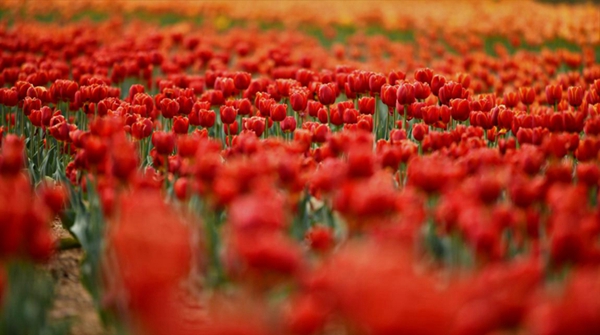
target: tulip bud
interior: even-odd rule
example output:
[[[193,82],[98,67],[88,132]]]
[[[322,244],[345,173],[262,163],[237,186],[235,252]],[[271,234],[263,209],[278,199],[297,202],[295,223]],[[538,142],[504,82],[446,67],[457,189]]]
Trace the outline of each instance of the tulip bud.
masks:
[[[519,96],[522,103],[528,106],[532,104],[535,100],[536,99],[536,95],[534,89],[530,87],[520,87],[519,90]]]
[[[212,128],[216,121],[216,114],[213,110],[207,109],[201,109],[198,116],[199,120],[199,125],[205,128]]]
[[[431,84],[433,76],[433,72],[431,69],[427,68],[416,69],[414,76],[415,80],[421,83],[427,83],[428,85]]]
[[[294,132],[297,126],[297,124],[296,119],[292,116],[287,116],[283,121],[281,124],[281,128],[283,132]]]
[[[369,115],[373,115],[375,111],[375,104],[376,102],[374,97],[363,97],[358,100],[358,102],[359,110],[360,114]]]
[[[235,88],[239,90],[243,90],[247,89],[250,85],[250,83],[252,78],[250,73],[244,72],[236,72],[233,79]]]
[[[173,125],[173,131],[177,134],[186,134],[188,133],[189,125],[189,121],[187,117],[183,116],[177,116],[174,118]]]
[[[270,109],[270,115],[273,121],[276,122],[280,122],[284,120],[286,116],[287,109],[287,105],[285,104],[273,103],[275,104],[271,104]]]
[[[573,106],[574,107],[578,107],[582,104],[584,95],[584,91],[582,87],[578,86],[573,86],[575,87],[569,87],[567,93],[567,98],[569,105]]]
[[[221,106],[220,109],[220,113],[221,121],[225,124],[230,124],[234,123],[237,115],[237,109],[236,109],[232,106]]]
[[[304,92],[298,91],[293,92],[290,97],[290,102],[292,109],[296,112],[304,111],[307,107],[308,102],[307,97],[307,96]]]
[[[319,102],[320,102],[324,105],[330,105],[334,103],[336,99],[336,90],[334,84],[330,83],[326,84],[323,84],[319,87],[318,92],[318,96]]]
[[[174,133],[169,133],[162,131],[157,131],[152,134],[152,143],[156,150],[159,155],[169,155],[173,152],[175,145],[176,138]]]
[[[553,105],[561,101],[562,99],[562,86],[560,85],[547,85],[545,89],[546,96],[548,104]]]
[[[403,83],[398,87],[397,92],[397,100],[398,104],[403,105],[411,104],[416,101],[415,100],[415,90],[414,86],[408,83]]]
[[[459,121],[465,121],[469,119],[469,117],[471,110],[470,105],[468,100],[464,99],[454,99],[450,102],[452,107],[451,114],[453,119]]]

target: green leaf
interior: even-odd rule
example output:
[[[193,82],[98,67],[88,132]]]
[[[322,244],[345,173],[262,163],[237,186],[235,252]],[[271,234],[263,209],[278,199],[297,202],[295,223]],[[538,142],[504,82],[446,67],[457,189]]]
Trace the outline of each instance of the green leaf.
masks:
[[[55,295],[53,281],[47,272],[31,263],[24,261],[15,261],[8,264],[7,268],[8,278],[8,286],[4,303],[0,312],[0,334],[4,335],[25,334],[35,335],[39,334],[56,335],[68,334],[70,329],[70,321],[51,321],[49,317],[49,311],[53,308]]]

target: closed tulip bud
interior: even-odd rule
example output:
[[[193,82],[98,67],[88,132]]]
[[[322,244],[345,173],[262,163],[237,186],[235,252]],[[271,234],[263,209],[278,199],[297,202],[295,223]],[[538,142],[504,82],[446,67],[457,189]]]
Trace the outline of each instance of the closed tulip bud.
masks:
[[[441,105],[443,106],[440,106],[440,121],[445,124],[447,124],[450,122],[452,114],[451,109],[451,108],[445,105]]]
[[[314,118],[318,117],[318,113],[319,111],[323,106],[320,102],[313,100],[309,100],[307,104],[307,107],[309,116],[313,117]]]
[[[535,102],[536,96],[535,90],[533,88],[529,87],[520,87],[519,90],[519,96],[522,103],[528,106],[532,104]]]
[[[106,85],[92,85],[91,95],[90,97],[90,101],[96,103],[105,98],[108,97],[108,89]]]
[[[438,75],[434,75],[431,80],[430,87],[431,87],[431,91],[433,95],[438,96],[439,91],[441,87],[443,87],[446,83],[446,79],[444,76]]]
[[[37,127],[41,127],[43,126],[42,121],[42,114],[41,110],[32,110],[28,117],[33,126]]]
[[[586,97],[586,101],[591,105],[599,104],[600,102],[600,90],[599,90],[595,88],[590,88],[589,92]]]
[[[411,103],[415,102],[415,90],[414,86],[408,83],[401,83],[397,90],[397,100],[398,104],[403,105],[411,104]]]
[[[243,125],[245,129],[252,131],[259,137],[262,135],[265,129],[265,119],[261,117],[255,116],[248,119],[245,119],[244,125]]]
[[[250,73],[244,72],[236,72],[233,79],[235,88],[239,90],[243,90],[247,89],[250,85],[251,80],[252,78]]]
[[[433,125],[437,123],[440,119],[440,108],[437,106],[426,106],[421,109],[423,118],[423,121],[428,125]]]
[[[215,90],[222,92],[223,97],[226,98],[232,96],[235,91],[235,86],[234,79],[225,77],[217,77],[215,83]]]
[[[308,100],[307,101],[307,96],[304,92],[300,91],[296,91],[290,95],[290,103],[292,108],[295,112],[299,112],[303,111],[307,108]]]
[[[521,146],[526,143],[532,143],[533,132],[532,129],[522,128],[520,128],[517,132],[517,139],[518,141]]]
[[[235,106],[238,110],[238,115],[251,115],[252,113],[252,104],[250,100],[245,98],[244,99],[236,100]]]
[[[198,113],[199,125],[205,128],[212,128],[216,121],[216,114],[213,110],[207,109],[200,109]]]
[[[281,128],[284,133],[294,132],[297,126],[297,124],[296,119],[292,116],[287,116],[281,123]]]
[[[336,91],[335,84],[331,83],[327,83],[329,84],[323,84],[319,87],[318,92],[318,96],[319,102],[320,102],[324,105],[330,105],[334,103],[336,99]]]
[[[18,98],[19,100],[23,100],[27,95],[27,90],[28,92],[29,88],[34,87],[33,84],[30,83],[26,81],[19,81],[15,83],[15,87],[17,92]]]
[[[514,116],[514,112],[512,110],[506,109],[502,109],[498,111],[498,117],[497,122],[498,126],[502,129],[511,129]]]
[[[368,115],[361,114],[358,118],[357,127],[368,132],[372,132],[373,130],[373,120],[372,115]]]
[[[176,141],[176,137],[174,133],[169,133],[162,131],[157,131],[152,134],[152,143],[156,150],[159,155],[169,155],[173,152],[175,145]]]
[[[133,102],[135,98],[135,96],[139,93],[145,93],[145,90],[143,85],[139,84],[132,84],[129,89],[128,100],[129,102]]]
[[[360,114],[369,115],[373,115],[375,111],[375,104],[376,102],[374,97],[363,97],[358,100],[358,102],[359,110]]]
[[[258,103],[257,103],[261,116],[265,117],[269,117],[270,115],[270,108],[272,104],[276,103],[274,99],[270,98],[256,98],[258,99]]]
[[[178,114],[179,110],[180,107],[178,102],[169,98],[163,98],[160,102],[160,109],[161,113],[164,118],[171,119],[176,115]]]
[[[217,106],[221,105],[226,102],[225,101],[224,93],[222,91],[216,90],[209,90],[203,94],[210,102],[211,106]]]
[[[484,112],[476,111],[477,112],[472,112],[470,115],[470,122],[472,126],[477,126],[482,128],[486,130],[492,128],[493,124],[492,113],[488,112]]]
[[[429,127],[426,125],[422,123],[418,123],[413,125],[413,130],[412,134],[415,140],[419,142],[421,142],[424,138],[429,132]]]
[[[66,80],[62,86],[61,95],[62,100],[69,101],[73,101],[76,93],[79,89],[79,85],[74,81]]]
[[[395,107],[397,102],[397,98],[398,86],[394,86],[387,84],[382,86],[381,90],[381,94],[380,94],[382,102],[389,107]]]
[[[302,86],[308,86],[309,83],[312,79],[314,75],[315,74],[311,71],[307,69],[301,68],[303,69],[299,69],[296,73],[295,78]]]
[[[562,99],[562,86],[560,85],[547,85],[545,89],[546,96],[548,104],[553,105],[561,101]]]
[[[326,142],[330,135],[330,130],[327,124],[321,124],[317,126],[316,126],[313,131],[313,142],[318,143],[322,143]]]
[[[174,118],[173,125],[173,129],[174,133],[179,134],[187,134],[189,129],[189,121],[187,117],[183,116],[177,116]]]
[[[451,114],[453,119],[457,121],[465,121],[469,119],[469,117],[471,110],[469,101],[465,99],[453,99],[451,102],[452,109],[451,110]]]
[[[574,107],[578,107],[582,104],[584,95],[584,91],[582,87],[578,86],[573,86],[568,88],[567,93],[567,100],[569,104],[570,105]]]
[[[37,109],[39,110],[42,106],[42,102],[40,99],[36,98],[26,97],[23,102],[23,112],[25,116],[29,116],[32,110]]]
[[[429,85],[431,84],[433,77],[433,72],[431,69],[427,68],[416,69],[414,76],[415,80],[421,83],[426,83]]]
[[[453,99],[463,98],[464,89],[460,83],[450,81],[441,87],[438,92],[438,96],[442,104],[449,105],[450,101]]]
[[[406,79],[406,74],[401,71],[397,70],[396,71],[392,70],[388,75],[388,83],[393,86],[394,85],[398,82]]]
[[[153,128],[153,124],[151,120],[146,118],[132,124],[131,129],[131,133],[134,138],[139,140],[145,138],[149,137],[152,133]]]
[[[369,77],[369,90],[372,95],[379,94],[383,85],[386,84],[386,77],[381,74],[375,73]]]
[[[221,121],[225,124],[231,124],[235,122],[237,114],[237,110],[232,106],[221,106],[220,109],[220,113]]]
[[[232,123],[223,125],[223,128],[225,135],[233,135],[238,133],[239,127],[237,120]]]
[[[2,104],[9,107],[13,107],[17,105],[19,100],[18,96],[18,92],[14,89],[0,89],[0,104]]]
[[[344,110],[343,115],[343,122],[346,124],[354,124],[358,122],[358,114],[359,114],[357,110],[352,108],[348,108]]]
[[[431,89],[428,83],[414,82],[413,85],[415,94],[415,98],[419,100],[423,100],[427,99],[430,95],[431,93]]]
[[[317,117],[320,122],[324,124],[327,124],[329,120],[329,112],[326,107],[323,106],[318,110]]]
[[[273,121],[276,122],[280,122],[284,120],[286,116],[287,112],[287,105],[285,104],[273,103],[275,104],[271,104],[270,109],[270,115]]]
[[[510,108],[514,108],[515,107],[519,104],[520,100],[519,94],[515,92],[505,92],[503,96],[503,104],[507,106],[506,107]]]

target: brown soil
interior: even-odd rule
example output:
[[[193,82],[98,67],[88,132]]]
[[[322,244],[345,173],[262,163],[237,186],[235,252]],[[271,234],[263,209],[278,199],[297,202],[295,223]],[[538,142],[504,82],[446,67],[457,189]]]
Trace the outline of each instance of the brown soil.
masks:
[[[82,285],[80,279],[80,262],[83,256],[83,251],[80,249],[72,249],[70,250],[58,251],[52,258],[48,266],[49,271],[56,281],[55,291],[56,295],[54,307],[50,313],[50,317],[55,320],[70,320],[72,325],[71,330],[71,335],[108,335],[110,333],[104,329],[94,307],[92,298]],[[53,227],[56,238],[63,238],[70,237],[69,233],[61,227],[60,223],[56,223]]]

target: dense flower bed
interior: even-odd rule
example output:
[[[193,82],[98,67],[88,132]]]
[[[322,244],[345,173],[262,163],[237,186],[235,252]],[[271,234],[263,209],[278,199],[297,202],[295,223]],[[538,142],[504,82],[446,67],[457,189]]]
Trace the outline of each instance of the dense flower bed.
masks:
[[[9,295],[11,263],[47,260],[54,248],[49,226],[56,216],[84,248],[83,280],[107,322],[123,326],[136,334],[349,334],[597,334],[600,330],[600,211],[597,204],[600,180],[600,66],[597,61],[600,27],[587,18],[600,10],[594,6],[558,7],[527,2],[521,10],[547,13],[543,22],[535,15],[514,16],[516,3],[482,3],[480,9],[490,17],[479,25],[469,24],[477,15],[462,4],[464,20],[421,19],[424,8],[404,12],[398,21],[383,21],[388,32],[403,29],[413,32],[414,40],[394,40],[384,33],[369,36],[360,30],[330,46],[319,39],[333,37],[339,30],[320,29],[325,35],[314,36],[297,26],[305,20],[318,27],[333,23],[371,26],[384,11],[363,11],[365,3],[346,11],[338,2],[319,19],[314,8],[298,16],[288,14],[295,6],[283,2],[265,14],[260,2],[245,16],[232,4],[189,6],[190,12],[208,18],[201,26],[184,21],[168,26],[116,17],[100,22],[45,23],[22,19],[0,29],[0,300]],[[260,22],[280,18],[284,29],[261,28],[258,24],[225,28],[221,6],[232,9],[230,18]],[[499,36],[509,43],[497,43],[490,54],[486,42]],[[557,38],[568,41],[567,48],[545,47]],[[100,10],[113,2],[92,2]],[[12,321],[1,317],[2,330]],[[179,2],[172,11],[189,8]],[[124,10],[133,4],[116,2]],[[10,10],[39,10],[9,6]]]

